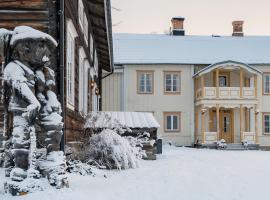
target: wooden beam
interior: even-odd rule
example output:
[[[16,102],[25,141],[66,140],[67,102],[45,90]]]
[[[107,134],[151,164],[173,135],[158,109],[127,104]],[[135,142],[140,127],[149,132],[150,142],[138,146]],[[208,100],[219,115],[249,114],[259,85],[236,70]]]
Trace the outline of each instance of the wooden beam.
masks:
[[[205,94],[203,93],[205,93],[204,89],[205,85],[204,86],[205,82],[204,84],[205,80],[204,82],[204,77],[205,76],[201,75],[201,88],[202,92],[201,90],[202,96],[203,99]]]
[[[195,139],[194,143],[196,144],[198,140],[198,118],[199,120],[198,111],[198,107],[195,107]]]
[[[255,95],[256,99],[258,94],[257,90],[258,92],[257,83],[257,75],[255,75],[254,78],[254,83]]]
[[[216,106],[216,122],[217,126],[216,124],[217,130],[217,139],[219,140],[220,129],[219,125],[220,127],[220,120],[219,122],[220,118],[219,113],[220,108],[218,103]]]
[[[257,110],[257,106],[256,104],[254,108],[255,120],[255,143],[258,144],[259,144],[258,131],[258,115]]]
[[[201,107],[201,128],[202,142],[204,145],[205,141],[205,122],[204,117],[205,113],[203,111],[203,107]]]
[[[243,70],[241,67],[240,72],[240,98],[244,97],[243,96]]]
[[[218,99],[219,97],[219,69],[216,69],[216,95]]]
[[[243,118],[243,107],[241,103],[240,108],[240,139],[242,143],[243,139],[243,128],[242,124]]]

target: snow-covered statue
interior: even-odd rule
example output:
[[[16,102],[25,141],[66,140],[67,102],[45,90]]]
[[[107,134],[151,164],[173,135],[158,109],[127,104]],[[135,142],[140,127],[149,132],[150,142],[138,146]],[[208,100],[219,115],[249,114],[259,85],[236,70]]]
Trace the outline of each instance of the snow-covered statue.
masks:
[[[61,114],[61,106],[55,94],[55,79],[54,72],[50,67],[51,63],[50,58],[53,51],[58,43],[49,35],[29,27],[23,26],[15,28],[12,34],[6,32],[4,37],[6,42],[9,37],[7,65],[4,70],[5,88],[5,98],[8,110],[12,115],[12,130],[10,144],[12,156],[9,156],[7,175],[10,175],[10,180],[6,184],[6,190],[10,192],[14,195],[31,191],[31,187],[28,183],[32,182],[32,178],[36,180],[42,176],[47,177],[51,185],[61,188],[68,185],[66,174],[66,166],[64,153],[59,150],[63,126]],[[44,141],[41,142],[46,146],[47,153],[44,158],[37,158],[37,144],[36,140],[37,136],[37,132],[43,134]],[[36,184],[35,187],[41,187]],[[2,46],[3,50],[6,45]]]

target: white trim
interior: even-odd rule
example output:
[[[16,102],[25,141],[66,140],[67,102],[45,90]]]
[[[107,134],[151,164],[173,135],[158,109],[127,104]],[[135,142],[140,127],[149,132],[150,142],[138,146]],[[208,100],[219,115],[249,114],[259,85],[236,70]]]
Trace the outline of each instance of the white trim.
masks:
[[[84,6],[82,0],[78,0],[78,20],[81,28],[83,31],[83,27],[84,13]]]
[[[84,97],[83,99],[84,93],[84,68],[86,56],[85,52],[83,48],[84,47],[80,47],[79,52],[79,96],[78,94],[79,102],[79,111],[82,112],[83,112],[84,108]]]
[[[67,26],[66,33],[66,82],[66,97],[67,107],[72,110],[76,109],[75,108],[75,37],[79,36],[78,35],[73,23],[72,22],[69,18],[66,22]]]

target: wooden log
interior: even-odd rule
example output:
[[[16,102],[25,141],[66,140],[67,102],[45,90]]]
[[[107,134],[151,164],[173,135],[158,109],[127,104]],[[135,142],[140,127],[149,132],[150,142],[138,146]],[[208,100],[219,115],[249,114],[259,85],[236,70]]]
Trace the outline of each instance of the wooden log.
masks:
[[[15,11],[9,12],[11,11],[1,11],[0,9],[0,20],[1,22],[6,21],[41,21],[47,21],[49,16],[47,11],[26,11],[28,12]]]
[[[12,10],[10,9],[17,10],[42,10],[47,8],[48,4],[48,0],[1,0],[0,3],[1,10]]]

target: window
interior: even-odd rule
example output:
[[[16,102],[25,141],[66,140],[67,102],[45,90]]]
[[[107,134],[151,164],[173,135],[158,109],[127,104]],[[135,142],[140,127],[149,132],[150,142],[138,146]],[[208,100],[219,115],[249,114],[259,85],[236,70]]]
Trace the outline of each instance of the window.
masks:
[[[94,43],[92,34],[90,34],[90,49],[91,63],[93,61],[94,55]]]
[[[180,93],[180,88],[181,85],[180,81],[181,83],[180,79],[181,80],[180,76],[180,72],[165,72],[165,93]]]
[[[228,83],[227,76],[221,75],[223,76],[219,76],[219,87],[227,87],[228,85]]]
[[[165,117],[164,122],[165,120],[164,128],[165,132],[180,132],[180,120],[181,122],[180,118],[181,113],[179,112],[165,112],[164,115],[164,119]]]
[[[86,55],[82,47],[79,50],[79,111],[83,113],[81,114],[87,114],[87,111],[89,110],[85,110],[85,92],[89,92],[84,90],[88,87],[88,80],[87,82],[85,75],[86,77],[85,67],[86,69],[85,62],[86,64],[85,58],[86,60]]]
[[[96,50],[94,52],[95,56],[94,54],[94,68],[97,73],[98,71],[98,58]]]
[[[264,133],[266,134],[270,134],[270,113],[264,113],[263,115],[263,119]]]
[[[152,94],[153,92],[153,71],[139,71],[141,72],[137,72],[137,88],[138,86],[137,90],[139,94]]]
[[[66,88],[67,92],[66,93],[67,103],[67,107],[71,108],[69,109],[74,109],[75,101],[75,97],[74,93],[75,89],[75,75],[74,77],[75,69],[75,52],[74,54],[75,48],[75,37],[77,37],[77,33],[75,28],[71,20],[68,20],[67,23],[66,42],[67,42],[66,47]]]
[[[87,16],[85,12],[83,2],[82,0],[78,0],[78,13],[79,23],[84,34],[84,36],[87,46],[88,44],[88,23]]]
[[[268,74],[264,74],[263,77],[263,82],[264,94],[270,94],[270,73]]]
[[[78,0],[78,13],[79,23],[82,29],[83,29],[83,27],[84,23],[83,25],[84,19],[84,6],[82,0]]]
[[[83,25],[84,25],[83,27],[84,37],[87,45],[88,43],[88,21],[85,13],[84,14],[84,18]]]

